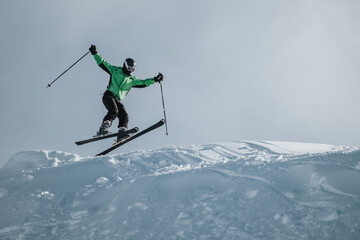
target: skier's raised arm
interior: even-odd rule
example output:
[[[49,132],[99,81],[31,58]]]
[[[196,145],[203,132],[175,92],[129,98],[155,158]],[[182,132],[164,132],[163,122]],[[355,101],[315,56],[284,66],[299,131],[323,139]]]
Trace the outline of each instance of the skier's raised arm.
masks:
[[[114,66],[110,64],[104,59],[102,58],[100,54],[98,54],[97,50],[95,45],[91,45],[91,48],[90,46],[89,50],[94,57],[95,60],[99,66],[100,67],[109,74],[111,74],[111,69],[115,67]]]

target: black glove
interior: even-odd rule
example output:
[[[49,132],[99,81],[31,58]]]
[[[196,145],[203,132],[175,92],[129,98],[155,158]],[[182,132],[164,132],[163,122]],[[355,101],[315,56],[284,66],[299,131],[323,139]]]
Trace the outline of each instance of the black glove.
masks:
[[[90,53],[93,55],[97,54],[96,46],[95,45],[91,45],[91,47],[89,49]]]
[[[155,77],[154,78],[155,82],[159,82],[163,81],[163,77],[164,78],[162,73],[160,73]]]

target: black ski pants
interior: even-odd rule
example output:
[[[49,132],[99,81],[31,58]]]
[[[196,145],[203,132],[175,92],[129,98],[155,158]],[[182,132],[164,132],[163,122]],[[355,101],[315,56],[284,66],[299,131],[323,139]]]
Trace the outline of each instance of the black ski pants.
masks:
[[[119,127],[124,127],[128,128],[128,124],[129,118],[128,120],[128,115],[123,104],[117,99],[114,96],[110,91],[105,91],[105,92],[102,99],[104,105],[108,111],[107,115],[104,117],[103,121],[110,120],[112,123],[118,116],[119,122],[118,128]]]

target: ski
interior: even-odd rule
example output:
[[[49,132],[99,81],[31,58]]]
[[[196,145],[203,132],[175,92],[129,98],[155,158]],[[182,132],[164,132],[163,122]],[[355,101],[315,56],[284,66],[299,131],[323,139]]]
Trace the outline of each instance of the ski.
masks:
[[[75,144],[80,145],[86,144],[92,142],[101,140],[113,137],[121,136],[125,136],[129,134],[132,134],[138,132],[139,129],[136,127],[135,127],[128,130],[124,131],[120,133],[112,133],[104,135],[96,136],[95,136],[91,138],[80,141],[75,142]]]
[[[164,125],[165,122],[163,118],[162,120],[161,120],[155,124],[142,131],[124,139],[116,143],[111,147],[96,155],[97,156],[105,155],[106,154],[127,143],[157,128],[163,125]]]

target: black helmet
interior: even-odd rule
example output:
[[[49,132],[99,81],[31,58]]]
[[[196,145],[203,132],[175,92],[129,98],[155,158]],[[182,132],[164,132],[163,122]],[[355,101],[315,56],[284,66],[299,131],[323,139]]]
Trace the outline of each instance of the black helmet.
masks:
[[[130,58],[126,58],[128,59],[125,59],[123,66],[129,73],[134,72],[136,67],[136,61],[135,63],[134,59]]]

